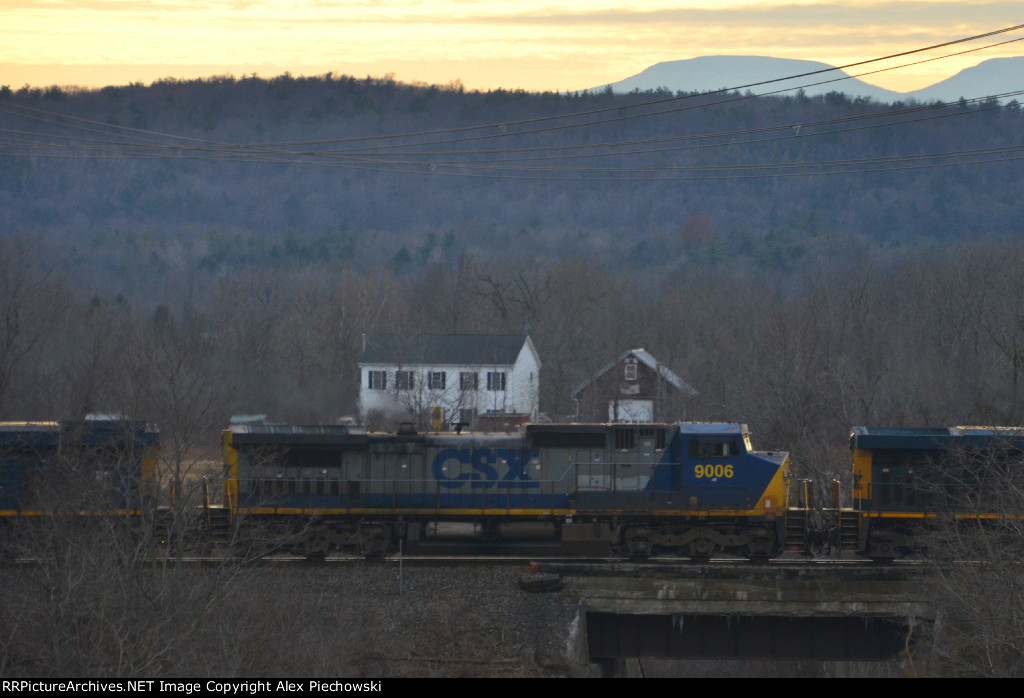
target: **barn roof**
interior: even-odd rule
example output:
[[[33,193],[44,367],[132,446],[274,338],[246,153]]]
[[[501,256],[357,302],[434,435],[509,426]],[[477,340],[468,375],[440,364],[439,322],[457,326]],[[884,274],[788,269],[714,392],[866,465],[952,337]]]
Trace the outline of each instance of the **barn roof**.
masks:
[[[523,345],[529,342],[532,348],[532,343],[527,335],[449,334],[424,334],[420,335],[380,334],[372,337],[367,343],[359,363],[366,364],[431,365],[478,365],[495,366],[515,364]]]
[[[625,351],[614,361],[610,362],[574,389],[573,393],[574,397],[614,368],[628,357],[632,356],[656,373],[663,380],[679,390],[690,396],[695,396],[699,393],[665,365],[660,363],[657,359],[643,348]]]

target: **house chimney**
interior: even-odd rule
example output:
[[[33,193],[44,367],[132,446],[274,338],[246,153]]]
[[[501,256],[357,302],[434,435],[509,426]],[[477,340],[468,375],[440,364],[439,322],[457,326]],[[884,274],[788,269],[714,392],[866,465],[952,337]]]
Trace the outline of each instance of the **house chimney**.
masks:
[[[362,345],[362,352],[365,353],[367,341],[367,335],[366,333],[362,333],[361,337]]]

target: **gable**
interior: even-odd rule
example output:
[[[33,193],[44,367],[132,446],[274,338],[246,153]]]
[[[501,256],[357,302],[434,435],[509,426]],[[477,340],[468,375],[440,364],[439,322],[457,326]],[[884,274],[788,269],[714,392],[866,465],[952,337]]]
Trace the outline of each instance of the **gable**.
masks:
[[[633,349],[625,352],[614,361],[607,364],[574,389],[573,396],[578,397],[582,392],[605,382],[618,383],[617,373],[622,371],[627,359],[633,359],[641,370],[641,377],[644,370],[648,372],[653,380],[662,382],[691,397],[695,396],[699,393],[665,365],[660,363],[649,353],[643,349]]]

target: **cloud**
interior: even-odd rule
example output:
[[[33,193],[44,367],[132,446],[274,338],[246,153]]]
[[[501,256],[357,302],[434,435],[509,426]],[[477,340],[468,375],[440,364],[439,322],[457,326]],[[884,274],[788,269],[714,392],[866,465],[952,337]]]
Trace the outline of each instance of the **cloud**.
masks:
[[[289,2],[285,0],[233,1],[165,0],[134,2],[126,0],[3,0],[6,39],[0,46],[0,59],[5,65],[0,80],[20,85],[16,65],[229,65],[232,72],[252,72],[245,67],[274,65],[297,73],[303,70],[387,73],[411,65],[401,79],[445,82],[472,74],[477,85],[488,86],[479,66],[494,70],[489,86],[547,89],[612,82],[661,61],[720,54],[767,55],[823,61],[836,65],[893,53],[1015,24],[1020,20],[1020,0],[975,3],[901,0],[897,2],[755,2],[647,0],[639,9],[623,0],[518,0],[514,3],[474,0],[424,3],[420,0],[390,0]],[[972,56],[973,64],[997,54]],[[946,73],[966,67],[962,62]]]

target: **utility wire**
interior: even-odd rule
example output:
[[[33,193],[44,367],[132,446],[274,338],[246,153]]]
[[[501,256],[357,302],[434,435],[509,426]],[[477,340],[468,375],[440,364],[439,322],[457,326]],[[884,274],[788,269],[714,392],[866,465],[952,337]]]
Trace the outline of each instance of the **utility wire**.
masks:
[[[478,134],[444,141],[379,144],[384,140],[407,140],[413,137],[468,133],[495,128],[495,124],[373,137],[263,144],[231,144],[116,125],[0,101],[0,111],[66,131],[63,135],[0,128],[0,156],[118,159],[181,159],[304,164],[416,174],[423,173],[500,176],[500,172],[663,174],[698,171],[693,168],[666,167],[556,167],[525,164],[555,160],[661,155],[700,148],[743,147],[790,138],[832,135],[867,129],[903,126],[931,119],[976,114],[998,106],[953,110],[941,103],[801,124],[785,124],[725,132],[583,144],[466,150],[408,150],[502,137],[535,135],[552,130],[591,127],[611,122],[650,117],[791,91],[796,86],[758,95],[735,96],[736,90],[787,81],[906,56],[1008,32],[1024,27],[1020,25],[879,58],[706,93],[682,95],[635,104],[515,121],[510,125],[545,124],[553,120],[617,113],[614,117],[589,122],[544,126],[527,131]],[[740,172],[767,169],[838,167],[865,163],[886,164],[910,162],[920,159],[977,158],[985,149],[935,155],[882,156],[871,159],[785,165],[740,165],[699,170]],[[293,146],[352,144],[365,144],[352,149],[293,150]],[[676,105],[670,109],[644,113],[624,113],[665,103]],[[976,159],[968,162],[935,163],[931,166],[956,166],[982,162]],[[794,133],[756,138],[750,136],[788,130]],[[856,77],[847,76],[801,86],[801,88]],[[962,101],[965,106],[994,99],[988,97]],[[708,95],[729,95],[729,99],[707,102]],[[998,45],[1024,40],[1024,36],[993,44]],[[705,100],[698,104],[684,104],[698,96]],[[905,67],[901,65],[861,74],[868,74]],[[901,118],[931,111],[938,113],[912,118]],[[951,56],[991,47],[986,46],[961,51]],[[949,57],[941,56],[914,62],[908,65]],[[1020,95],[1014,91],[996,98]],[[378,141],[378,145],[365,145],[366,141]]]
[[[0,110],[8,107],[67,121],[81,122],[123,133],[136,134],[142,136],[164,138],[211,147],[215,146],[274,150],[299,146],[352,143],[390,140],[459,133],[483,130],[501,132],[485,134],[477,138],[491,138],[527,135],[546,131],[547,129],[531,131],[509,131],[517,126],[617,112],[619,115],[610,120],[566,125],[557,128],[580,128],[598,124],[660,115],[691,107],[638,115],[621,115],[626,112],[664,104],[671,104],[718,95],[726,95],[755,87],[794,80],[883,61],[968,42],[1021,29],[1024,24],[1005,28],[912,50],[839,66],[702,93],[681,95],[633,104],[618,105],[591,110],[490,124],[375,136],[363,136],[352,138],[286,142],[262,144],[234,145],[189,137],[115,125],[7,103],[0,101]],[[812,86],[849,79],[857,76],[844,76],[839,78],[757,95],[746,95],[726,100],[728,102],[785,92]],[[969,50],[975,51],[1024,39],[1023,37]],[[961,54],[965,51],[906,64],[911,65]],[[906,65],[899,65],[863,74],[868,74],[899,69]],[[706,108],[723,102],[713,102],[699,107]]]

